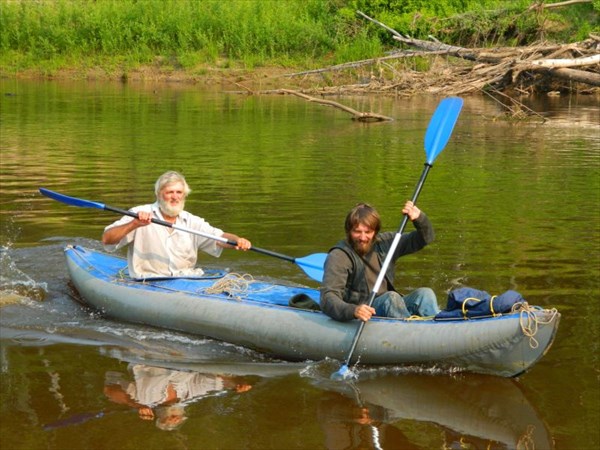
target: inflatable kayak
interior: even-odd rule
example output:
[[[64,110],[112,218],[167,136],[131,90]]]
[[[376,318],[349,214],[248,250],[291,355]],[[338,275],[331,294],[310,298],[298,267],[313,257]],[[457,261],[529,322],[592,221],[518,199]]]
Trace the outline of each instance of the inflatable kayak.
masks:
[[[345,360],[359,322],[337,322],[318,310],[294,307],[291,298],[304,298],[314,305],[319,303],[319,289],[256,280],[250,277],[241,279],[224,271],[206,270],[203,276],[192,278],[169,278],[134,280],[128,276],[126,259],[78,246],[69,246],[64,250],[71,280],[84,303],[117,320],[138,323],[200,335],[246,347],[284,360],[297,361],[332,359]],[[365,326],[353,356],[353,362],[359,361],[360,365],[426,366],[511,377],[524,373],[547,352],[553,342],[560,318],[558,311],[532,307],[526,304],[518,311],[484,318],[452,320],[372,318]]]

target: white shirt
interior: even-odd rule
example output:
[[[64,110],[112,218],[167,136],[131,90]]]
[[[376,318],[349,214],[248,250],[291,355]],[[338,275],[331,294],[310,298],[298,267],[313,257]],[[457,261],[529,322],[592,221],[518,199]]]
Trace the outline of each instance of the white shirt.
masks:
[[[224,391],[225,389],[222,377],[217,375],[188,372],[136,364],[132,367],[135,383],[131,383],[126,390],[130,397],[141,404],[152,407],[159,405],[167,400],[167,392],[168,384],[172,385],[180,402],[198,398]]]
[[[156,224],[151,224],[138,228],[129,233],[116,245],[105,245],[106,251],[113,251],[128,245],[128,263],[129,273],[132,278],[140,279],[164,276],[202,275],[201,269],[195,267],[197,260],[197,251],[201,250],[216,257],[220,256],[223,248],[217,245],[217,241],[183,231]],[[223,230],[213,227],[203,219],[182,210],[174,224],[219,237],[223,235]],[[151,211],[154,218],[164,220],[157,203],[134,207],[130,211],[136,213],[140,211]],[[108,226],[104,230],[127,223],[135,219],[128,216],[124,216]]]

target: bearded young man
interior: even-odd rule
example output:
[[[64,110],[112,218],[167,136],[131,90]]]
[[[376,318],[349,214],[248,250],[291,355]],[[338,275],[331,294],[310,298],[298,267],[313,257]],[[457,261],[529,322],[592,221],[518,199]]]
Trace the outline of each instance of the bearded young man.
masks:
[[[396,233],[392,232],[380,232],[381,222],[378,212],[370,205],[363,203],[356,205],[348,214],[345,221],[346,239],[341,241],[331,249],[326,260],[320,298],[320,304],[322,311],[335,320],[346,321],[357,319],[368,321],[373,315],[385,317],[406,318],[412,315],[425,316],[432,316],[440,312],[435,294],[430,288],[420,288],[404,296],[396,291],[393,284],[396,260],[400,257],[418,251],[434,240],[434,231],[431,223],[425,214],[410,201],[406,201],[402,211],[414,224],[416,230],[402,235],[380,288],[375,297],[372,307],[368,306],[368,301],[384,260]]]
[[[203,219],[184,210],[185,200],[191,191],[184,177],[179,172],[169,171],[159,177],[155,184],[156,203],[132,207],[131,212],[137,213],[137,218],[125,216],[105,228],[102,239],[106,250],[112,251],[128,245],[128,263],[129,273],[132,278],[141,279],[156,277],[202,275],[202,269],[196,267],[198,249],[216,257],[220,256],[223,248],[233,248],[246,251],[252,247],[250,241],[212,226]],[[162,220],[176,225],[237,242],[237,246],[234,247],[225,243],[168,227],[150,223],[153,218]]]

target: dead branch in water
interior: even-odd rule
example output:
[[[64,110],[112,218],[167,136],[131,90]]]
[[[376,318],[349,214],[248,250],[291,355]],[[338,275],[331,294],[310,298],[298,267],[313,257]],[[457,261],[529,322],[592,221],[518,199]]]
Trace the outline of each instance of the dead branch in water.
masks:
[[[244,89],[247,93],[254,94],[273,94],[294,95],[311,102],[333,107],[339,109],[352,115],[352,120],[363,122],[371,122],[392,121],[393,118],[375,113],[371,112],[361,112],[347,106],[334,101],[321,98],[314,97],[300,91],[288,89],[280,89],[257,91],[256,92],[239,83],[235,83]]]
[[[308,101],[334,107],[342,110],[351,114],[353,120],[364,122],[389,121],[393,120],[393,118],[370,112],[360,112],[337,102],[320,98],[316,98],[294,90],[284,89],[280,89],[273,92],[284,94],[295,95]]]
[[[333,107],[348,113],[352,114],[352,120],[355,120],[359,122],[381,122],[395,120],[390,117],[371,112],[361,112],[340,103],[322,98],[313,97],[303,92],[290,89],[271,89],[271,90],[255,92],[243,85],[235,83],[251,94],[273,94],[294,95],[310,102]]]

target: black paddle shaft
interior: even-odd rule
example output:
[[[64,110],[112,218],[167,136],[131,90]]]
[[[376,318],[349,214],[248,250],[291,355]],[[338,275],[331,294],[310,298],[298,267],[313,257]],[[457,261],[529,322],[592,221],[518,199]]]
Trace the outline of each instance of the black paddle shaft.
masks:
[[[275,252],[268,250],[252,246],[250,250],[263,254],[276,257],[290,262],[295,262],[295,258]],[[104,205],[104,210],[110,211],[135,218],[138,218],[138,214],[131,211],[106,205]],[[160,219],[152,218],[151,221],[153,223],[171,228],[177,229],[178,227],[169,222]],[[237,246],[237,242],[223,238],[219,238],[215,236],[213,239],[217,240],[232,246]]]

